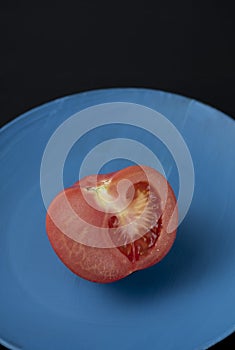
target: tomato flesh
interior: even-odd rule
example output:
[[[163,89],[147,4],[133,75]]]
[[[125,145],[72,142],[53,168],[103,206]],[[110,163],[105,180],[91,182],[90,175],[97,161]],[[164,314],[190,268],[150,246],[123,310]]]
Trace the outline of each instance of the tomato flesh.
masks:
[[[69,269],[79,276],[92,281],[104,283],[112,282],[122,278],[137,270],[143,269],[160,261],[169,251],[175,239],[178,216],[176,199],[172,190],[166,179],[154,169],[144,166],[132,166],[114,173],[103,175],[93,175],[80,180],[71,187],[61,192],[52,202],[48,209],[46,221],[46,228],[50,243],[59,257]],[[173,228],[168,232],[168,224],[173,221]]]
[[[110,236],[123,234],[128,236],[133,235],[134,241],[118,247],[119,250],[132,262],[139,260],[142,257],[148,254],[148,250],[152,248],[160,235],[162,224],[161,217],[157,218],[158,212],[161,212],[160,204],[160,200],[154,190],[155,189],[150,188],[149,184],[145,182],[140,182],[134,185],[135,191],[132,202],[124,212],[110,217],[108,224],[109,228],[113,229]],[[134,227],[129,227],[127,232],[123,226],[130,216],[131,211]],[[138,221],[138,216],[140,217],[144,209],[144,205],[147,205],[146,214]],[[145,231],[141,236],[140,231],[140,224]],[[127,216],[125,219],[125,211]],[[132,228],[133,232],[130,232]]]

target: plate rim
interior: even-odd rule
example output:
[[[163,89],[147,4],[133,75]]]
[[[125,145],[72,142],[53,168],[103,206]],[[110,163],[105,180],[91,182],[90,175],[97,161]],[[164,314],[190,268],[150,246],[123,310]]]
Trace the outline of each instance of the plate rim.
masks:
[[[195,98],[177,93],[165,90],[151,88],[145,87],[112,87],[110,88],[101,88],[86,90],[80,92],[76,92],[71,94],[58,97],[48,101],[42,103],[25,111],[16,116],[11,120],[4,124],[0,129],[0,134],[21,121],[32,113],[38,111],[36,110],[42,109],[47,107],[51,104],[56,102],[59,103],[73,97],[83,95],[93,94],[97,92],[101,92],[102,93],[114,91],[115,92],[121,91],[134,92],[140,92],[149,91],[154,92],[163,93],[167,95],[172,95],[176,97],[182,98],[189,101],[193,101],[205,107],[213,110],[220,113],[224,117],[231,122],[235,122],[235,119],[221,110],[211,105],[201,101]]]

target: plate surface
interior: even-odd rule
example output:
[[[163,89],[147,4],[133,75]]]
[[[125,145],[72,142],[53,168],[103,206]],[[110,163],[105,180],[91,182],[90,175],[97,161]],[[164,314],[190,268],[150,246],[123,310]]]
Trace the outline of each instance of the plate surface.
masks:
[[[102,349],[142,349],[187,350],[204,349],[222,339],[235,329],[235,216],[234,208],[235,188],[234,184],[235,164],[234,158],[235,142],[235,122],[217,110],[193,100],[169,93],[144,89],[108,89],[68,96],[41,106],[26,113],[1,129],[0,140],[0,187],[1,215],[0,253],[0,342],[12,349],[36,350],[53,349]],[[86,281],[72,274],[59,260],[49,244],[45,230],[45,209],[40,190],[40,167],[43,153],[49,139],[58,126],[75,113],[88,107],[106,102],[129,102],[144,105],[161,113],[175,125],[182,135],[191,153],[195,172],[195,191],[189,212],[178,230],[178,236],[172,249],[163,261],[151,268],[141,271],[113,284],[101,285]],[[166,147],[144,130],[129,126],[117,125],[107,125],[87,133],[71,148],[64,167],[64,182],[66,186],[76,181],[80,164],[87,152],[98,143],[113,138],[127,138],[136,140],[145,145],[157,155],[174,189],[178,193],[178,179],[177,168]],[[105,164],[102,170],[109,171],[129,164],[123,158]]]

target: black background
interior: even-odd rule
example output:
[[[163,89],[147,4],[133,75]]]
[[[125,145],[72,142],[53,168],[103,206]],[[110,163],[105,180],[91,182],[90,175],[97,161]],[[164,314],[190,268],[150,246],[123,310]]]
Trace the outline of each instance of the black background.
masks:
[[[64,2],[10,1],[0,2],[0,118],[1,126],[22,113],[40,104],[68,94],[99,88],[116,87],[146,87],[179,93],[200,100],[221,110],[235,118],[234,88],[235,78],[234,10],[231,1],[165,1],[128,1],[78,0]],[[224,349],[226,345],[231,349],[235,347],[235,334],[230,336],[210,349]]]

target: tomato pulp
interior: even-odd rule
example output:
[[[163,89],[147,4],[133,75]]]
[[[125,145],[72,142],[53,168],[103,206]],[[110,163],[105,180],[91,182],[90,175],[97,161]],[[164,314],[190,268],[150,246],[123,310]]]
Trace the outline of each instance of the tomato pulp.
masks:
[[[75,183],[72,187],[66,189],[56,196],[48,208],[46,219],[46,229],[50,242],[56,253],[65,265],[77,275],[91,281],[105,283],[112,282],[122,278],[137,270],[146,268],[160,261],[169,251],[175,239],[178,216],[176,199],[171,187],[165,178],[157,171],[151,167],[137,165],[128,167],[119,171],[109,174],[88,176]]]

